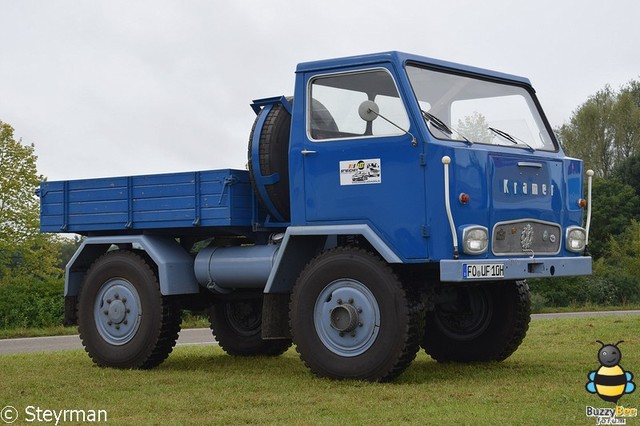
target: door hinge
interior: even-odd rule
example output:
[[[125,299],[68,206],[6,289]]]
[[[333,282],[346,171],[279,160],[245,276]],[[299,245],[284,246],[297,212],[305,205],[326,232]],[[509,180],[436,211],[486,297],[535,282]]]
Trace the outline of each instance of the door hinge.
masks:
[[[425,155],[424,153],[420,153],[419,156],[419,165],[422,166],[426,166],[426,162]]]
[[[421,234],[423,238],[428,238],[429,236],[429,231],[427,226],[426,225],[422,225],[421,230]]]

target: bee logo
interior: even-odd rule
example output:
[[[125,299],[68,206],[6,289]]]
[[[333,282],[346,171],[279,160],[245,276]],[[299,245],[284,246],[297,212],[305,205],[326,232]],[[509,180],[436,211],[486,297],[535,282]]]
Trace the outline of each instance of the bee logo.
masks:
[[[632,372],[624,371],[619,364],[623,354],[617,346],[624,341],[618,341],[615,345],[611,344],[605,344],[598,340],[596,342],[602,345],[598,352],[598,359],[601,365],[597,370],[589,373],[588,376],[589,381],[586,383],[585,387],[588,392],[597,394],[600,398],[606,401],[616,403],[620,399],[622,395],[632,393],[635,389],[635,384],[632,382],[633,376]]]

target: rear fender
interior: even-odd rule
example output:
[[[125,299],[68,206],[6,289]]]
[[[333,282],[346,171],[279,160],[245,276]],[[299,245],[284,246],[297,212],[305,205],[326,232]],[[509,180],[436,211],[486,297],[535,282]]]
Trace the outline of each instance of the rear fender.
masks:
[[[191,255],[186,251],[172,238],[158,236],[138,235],[126,236],[89,237],[84,241],[66,266],[65,289],[64,297],[73,297],[78,295],[86,272],[94,261],[108,250],[113,245],[131,244],[140,248],[146,252],[155,264],[157,268],[161,294],[166,296],[172,295],[195,294],[199,292],[199,286],[194,273],[193,266],[194,261]]]

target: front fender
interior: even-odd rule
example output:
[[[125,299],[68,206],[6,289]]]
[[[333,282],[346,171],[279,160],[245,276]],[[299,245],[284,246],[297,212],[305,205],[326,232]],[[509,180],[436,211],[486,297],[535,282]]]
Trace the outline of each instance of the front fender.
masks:
[[[360,235],[364,237],[387,263],[403,263],[400,258],[367,224],[355,224],[352,225],[291,226],[287,228],[281,247],[278,251],[276,258],[264,291],[266,294],[273,293],[289,293],[299,274],[307,263],[324,249],[331,245],[329,237],[340,235]]]

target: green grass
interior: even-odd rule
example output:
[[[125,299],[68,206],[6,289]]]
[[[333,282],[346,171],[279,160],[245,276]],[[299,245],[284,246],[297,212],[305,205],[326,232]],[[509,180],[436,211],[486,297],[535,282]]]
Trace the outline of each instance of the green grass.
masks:
[[[614,407],[584,390],[588,372],[598,368],[596,339],[608,342],[626,341],[620,345],[623,355],[621,365],[640,377],[640,329],[637,317],[611,317],[533,321],[528,335],[520,349],[505,362],[464,365],[436,363],[422,352],[406,372],[393,382],[384,384],[318,379],[307,370],[293,349],[278,358],[236,358],[225,355],[218,347],[178,347],[160,367],[149,371],[114,370],[95,367],[83,351],[0,356],[2,383],[0,387],[0,406],[14,405],[24,418],[24,408],[30,405],[48,409],[107,409],[109,424],[365,424],[402,423],[451,425],[536,424],[596,424],[595,419],[585,417],[585,406]],[[640,404],[640,391],[622,397],[620,405],[637,408]],[[629,425],[640,419],[629,419]]]

